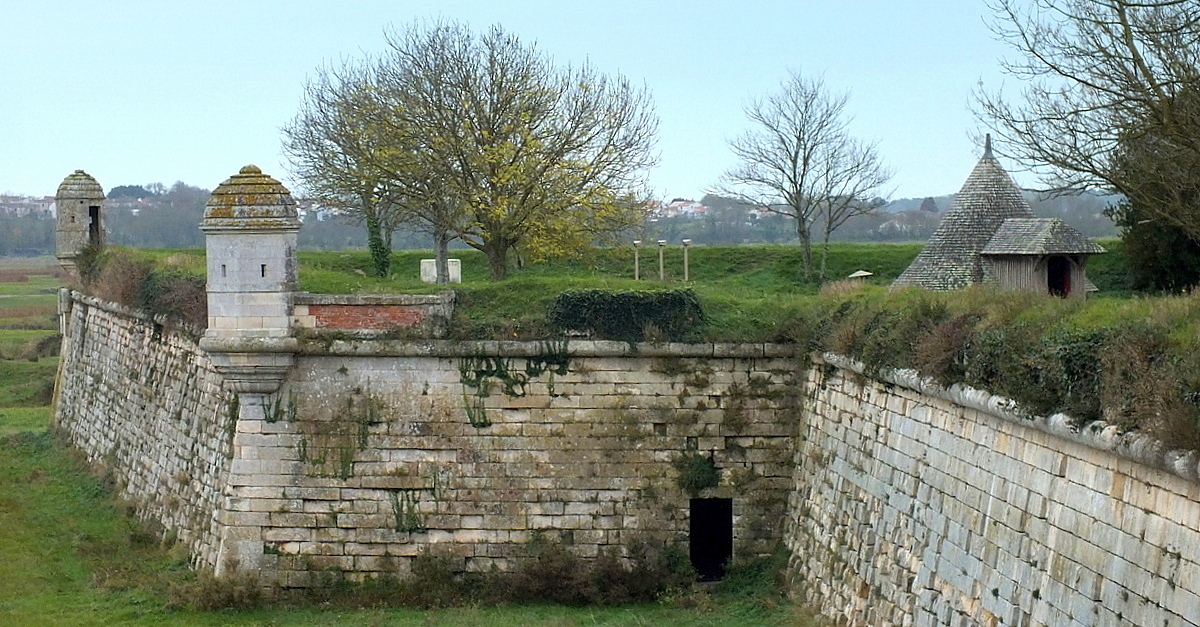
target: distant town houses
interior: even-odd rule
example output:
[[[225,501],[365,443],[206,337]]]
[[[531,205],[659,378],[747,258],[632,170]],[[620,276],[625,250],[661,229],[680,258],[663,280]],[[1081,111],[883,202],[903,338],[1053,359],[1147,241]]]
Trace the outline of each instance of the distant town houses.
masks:
[[[676,198],[668,202],[654,201],[650,202],[650,218],[690,218],[699,219],[709,214],[714,209],[700,202],[682,198]],[[764,207],[749,207],[745,209],[748,218],[757,219],[766,215],[770,212]]]
[[[30,215],[41,217],[53,218],[56,214],[55,207],[55,198],[51,196],[36,197],[16,195],[0,195],[0,215],[12,216],[14,217]]]
[[[324,206],[318,201],[313,199],[297,199],[297,211],[299,218],[302,222],[307,222],[311,220],[315,220],[319,222],[323,222],[331,220],[345,212],[336,208]]]

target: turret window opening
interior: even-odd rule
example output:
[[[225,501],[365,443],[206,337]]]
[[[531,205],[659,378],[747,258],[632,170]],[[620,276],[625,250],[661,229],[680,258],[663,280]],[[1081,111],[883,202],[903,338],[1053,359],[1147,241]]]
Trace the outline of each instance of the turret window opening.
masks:
[[[267,268],[266,264],[260,264],[260,269],[261,277],[265,278],[266,276],[266,268]]]
[[[226,278],[227,276],[227,268],[225,264],[221,264],[221,274],[222,278]]]
[[[100,243],[100,206],[89,206],[89,221],[88,225],[89,241],[92,245],[96,245]]]

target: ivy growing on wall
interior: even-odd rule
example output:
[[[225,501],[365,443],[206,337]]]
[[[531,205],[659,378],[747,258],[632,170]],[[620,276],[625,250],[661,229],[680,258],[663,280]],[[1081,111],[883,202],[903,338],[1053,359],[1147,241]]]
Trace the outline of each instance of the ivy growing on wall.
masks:
[[[570,290],[560,294],[551,305],[548,316],[553,327],[561,332],[574,331],[587,331],[597,338],[633,342],[652,340],[682,341],[695,337],[707,320],[696,294],[691,290],[645,291]]]
[[[499,387],[507,397],[522,397],[526,395],[526,386],[529,381],[545,373],[549,373],[550,379],[548,385],[553,395],[553,375],[564,375],[569,372],[570,360],[568,341],[564,340],[540,342],[538,354],[527,358],[524,372],[514,368],[512,358],[487,355],[481,352],[462,358],[459,363],[460,381],[463,387],[463,402],[469,423],[476,428],[489,427],[492,423],[487,416],[485,399],[490,396],[494,385]]]

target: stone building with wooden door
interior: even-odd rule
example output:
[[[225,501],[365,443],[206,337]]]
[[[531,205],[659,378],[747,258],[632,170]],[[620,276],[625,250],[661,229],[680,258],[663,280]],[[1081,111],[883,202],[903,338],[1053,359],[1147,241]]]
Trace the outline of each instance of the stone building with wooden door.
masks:
[[[893,287],[913,286],[937,290],[959,289],[977,283],[993,283],[1003,287],[1067,297],[1080,297],[1096,289],[1086,277],[1085,267],[1089,255],[1104,253],[1104,249],[1058,218],[1037,218],[1011,178],[994,157],[988,138],[982,157],[969,176],[937,228],[916,258],[894,283]]]

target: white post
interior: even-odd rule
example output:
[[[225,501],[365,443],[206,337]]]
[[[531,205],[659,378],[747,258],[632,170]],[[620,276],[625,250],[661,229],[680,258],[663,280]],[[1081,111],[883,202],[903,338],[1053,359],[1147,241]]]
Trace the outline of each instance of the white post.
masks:
[[[684,282],[688,282],[690,277],[689,272],[689,248],[692,241],[691,239],[682,239],[683,249],[684,271]]]
[[[659,262],[659,281],[665,281],[664,262],[664,249],[666,244],[666,240],[658,240],[659,252],[658,260]]]
[[[635,240],[633,241],[635,256],[635,260],[634,275],[635,281],[640,279],[640,261],[639,257],[640,245],[642,244],[642,240]]]

